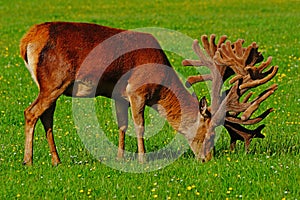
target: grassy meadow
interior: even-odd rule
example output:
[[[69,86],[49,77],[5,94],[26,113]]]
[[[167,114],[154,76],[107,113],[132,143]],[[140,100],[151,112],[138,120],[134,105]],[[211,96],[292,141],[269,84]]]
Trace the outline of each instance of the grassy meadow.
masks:
[[[226,1],[181,1],[177,0],[173,1],[141,1],[135,0],[126,2],[111,0],[98,1],[94,0],[81,1],[77,0],[29,1],[12,0],[8,1],[0,0],[0,7],[0,181],[0,199],[171,199],[300,199],[300,138],[299,134],[300,124],[300,67],[300,2],[296,0],[288,1],[275,0],[265,1],[242,1],[238,0]],[[64,96],[59,98],[55,114],[54,127],[55,141],[63,164],[52,168],[48,145],[42,125],[38,122],[34,138],[34,164],[31,168],[22,165],[24,149],[24,122],[23,111],[36,98],[38,90],[23,62],[19,55],[19,40],[31,25],[47,21],[65,21],[88,22],[126,29],[134,29],[148,27],[157,27],[177,31],[192,38],[199,38],[203,34],[227,35],[231,41],[242,37],[247,45],[253,41],[257,42],[266,60],[269,55],[273,57],[272,65],[279,65],[279,71],[271,82],[279,84],[279,88],[261,107],[257,113],[274,106],[275,111],[259,124],[266,123],[266,128],[262,131],[266,138],[252,140],[249,154],[245,155],[243,143],[239,142],[234,152],[229,151],[229,136],[224,130],[216,144],[216,155],[210,162],[203,164],[195,160],[190,149],[171,164],[158,170],[144,173],[131,173],[109,167],[94,157],[85,147],[76,131],[72,110],[72,99]],[[117,145],[118,131],[113,112],[112,101],[98,96],[96,100],[98,121],[109,139]],[[167,145],[175,134],[171,127],[165,122],[157,135],[147,137],[145,143],[147,151],[154,151]],[[196,70],[181,67],[182,58],[174,53],[166,52],[176,71],[185,77],[193,74]],[[126,150],[136,152],[136,138],[129,134],[126,139]],[[194,86],[199,96],[208,95],[206,90]],[[147,123],[158,116],[148,109]],[[174,44],[179,43],[175,39]]]

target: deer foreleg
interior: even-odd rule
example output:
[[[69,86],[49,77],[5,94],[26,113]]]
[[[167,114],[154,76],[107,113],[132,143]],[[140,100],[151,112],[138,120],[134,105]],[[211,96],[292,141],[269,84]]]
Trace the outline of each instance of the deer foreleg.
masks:
[[[121,159],[124,157],[125,145],[125,134],[128,127],[128,111],[129,103],[126,101],[116,100],[115,105],[119,131],[119,139],[118,150],[117,159]]]
[[[135,96],[130,96],[130,101],[132,113],[132,117],[134,122],[135,129],[137,137],[138,149],[138,159],[140,163],[143,163],[145,160],[144,156],[145,152],[144,140],[143,135],[144,137],[144,111],[145,105],[141,98],[138,96],[133,95]]]

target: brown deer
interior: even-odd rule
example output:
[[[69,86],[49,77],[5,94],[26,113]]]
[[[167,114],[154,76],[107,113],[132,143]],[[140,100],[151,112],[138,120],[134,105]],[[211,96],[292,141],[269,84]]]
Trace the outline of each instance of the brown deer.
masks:
[[[52,164],[57,165],[60,161],[56,148],[53,135],[53,116],[57,100],[62,94],[75,97],[88,97],[103,96],[114,99],[119,130],[119,138],[118,157],[122,158],[124,154],[125,136],[128,120],[128,110],[130,106],[136,131],[138,146],[139,161],[143,162],[145,150],[143,137],[144,133],[144,112],[145,106],[151,106],[164,116],[173,128],[184,135],[196,157],[204,161],[210,159],[215,127],[222,124],[222,119],[225,119],[225,126],[232,137],[231,148],[237,139],[245,140],[247,148],[252,138],[261,136],[261,127],[253,131],[244,128],[239,124],[252,124],[261,120],[270,113],[272,109],[267,110],[264,114],[254,119],[248,119],[263,100],[276,90],[276,86],[272,87],[251,102],[247,102],[250,96],[240,104],[239,99],[249,88],[258,86],[270,80],[277,73],[277,66],[262,74],[263,69],[270,64],[270,59],[257,68],[253,65],[262,60],[262,56],[257,51],[257,45],[252,45],[247,48],[241,48],[241,41],[233,44],[223,44],[225,40],[223,36],[217,46],[212,39],[210,43],[203,36],[204,47],[210,57],[205,56],[195,42],[194,47],[197,54],[203,62],[187,60],[183,62],[184,65],[207,66],[211,69],[213,75],[193,76],[188,79],[191,84],[205,80],[212,80],[213,84],[212,105],[209,109],[205,97],[199,101],[186,90],[168,60],[157,41],[151,34],[123,30],[92,24],[82,23],[50,22],[33,26],[24,36],[21,41],[20,48],[21,55],[39,89],[38,98],[24,111],[25,119],[25,141],[24,164],[32,165],[34,131],[37,120],[40,119],[44,127],[52,156]],[[234,85],[225,95],[220,96],[221,87],[220,83],[235,73],[237,74],[231,81]],[[241,118],[237,118],[241,112],[245,112]],[[222,109],[227,112],[222,113]]]

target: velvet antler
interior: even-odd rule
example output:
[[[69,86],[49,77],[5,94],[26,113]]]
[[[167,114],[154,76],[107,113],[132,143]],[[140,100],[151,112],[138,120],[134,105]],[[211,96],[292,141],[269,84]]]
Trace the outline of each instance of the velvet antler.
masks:
[[[256,124],[265,118],[273,109],[268,109],[257,117],[251,118],[252,114],[259,108],[260,104],[268,98],[278,88],[275,83],[251,101],[249,101],[253,93],[249,90],[266,83],[272,79],[276,74],[278,70],[278,66],[273,66],[264,72],[271,62],[273,57],[269,57],[266,62],[262,62],[259,66],[255,66],[264,59],[262,55],[258,50],[258,45],[254,42],[247,47],[243,47],[244,40],[240,39],[233,43],[226,41],[227,37],[222,35],[217,44],[215,42],[216,35],[211,35],[209,40],[205,34],[202,38],[203,50],[196,39],[193,44],[193,49],[199,58],[199,60],[185,60],[181,63],[185,66],[207,66],[210,70],[210,74],[190,76],[187,81],[190,85],[208,80],[212,81],[212,87],[210,112],[212,117],[209,131],[207,132],[203,148],[203,158],[207,154],[214,145],[213,141],[215,133],[214,131],[215,127],[222,125],[227,129],[231,137],[231,149],[234,148],[236,140],[241,140],[245,141],[245,147],[247,152],[252,138],[263,138],[261,131],[266,125],[262,125],[254,130],[249,130],[241,125],[245,125]],[[232,77],[228,82],[232,85],[228,91],[222,91],[224,82],[231,77]],[[240,100],[244,94],[244,99]]]

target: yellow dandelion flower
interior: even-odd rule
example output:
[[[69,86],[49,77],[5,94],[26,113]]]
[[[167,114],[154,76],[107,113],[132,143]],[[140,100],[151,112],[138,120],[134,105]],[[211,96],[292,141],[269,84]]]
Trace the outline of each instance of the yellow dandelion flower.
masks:
[[[78,192],[83,193],[85,191],[82,189]]]
[[[153,198],[157,198],[158,196],[156,193],[154,196],[153,194]]]
[[[193,187],[189,186],[188,185],[187,190],[191,191],[189,190],[192,190],[192,188]]]

